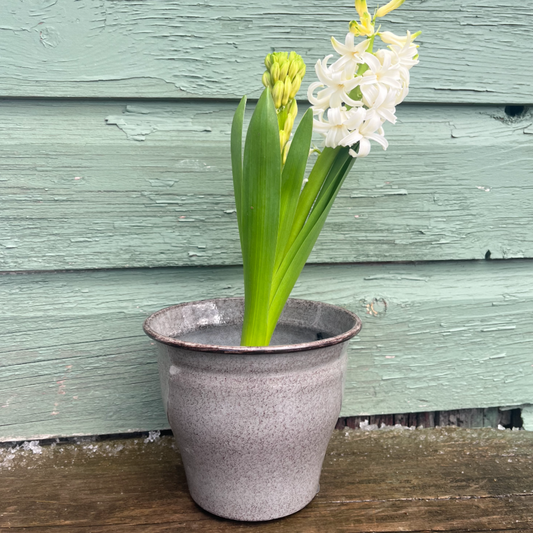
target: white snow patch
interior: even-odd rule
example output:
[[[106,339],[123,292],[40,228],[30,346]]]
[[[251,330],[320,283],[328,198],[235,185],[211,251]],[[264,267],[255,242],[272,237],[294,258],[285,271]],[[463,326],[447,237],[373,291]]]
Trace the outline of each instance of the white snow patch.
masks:
[[[368,420],[366,418],[365,420],[360,422],[359,426],[361,430],[366,431],[368,431],[377,430],[378,428],[377,424],[369,424]]]
[[[11,469],[13,463],[13,459],[17,456],[12,452],[15,450],[11,449],[1,449],[0,447],[0,469],[5,468],[7,469]]]
[[[39,441],[25,441],[22,445],[22,449],[26,451],[32,451],[34,455],[35,454],[42,454],[42,449],[40,445],[39,446]]]
[[[160,431],[150,431],[147,438],[143,440],[146,443],[154,442],[160,439],[161,433]]]

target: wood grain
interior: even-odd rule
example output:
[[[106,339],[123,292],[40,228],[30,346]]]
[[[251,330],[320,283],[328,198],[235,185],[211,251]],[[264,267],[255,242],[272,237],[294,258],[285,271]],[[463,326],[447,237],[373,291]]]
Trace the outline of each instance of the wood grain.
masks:
[[[531,260],[386,265],[306,266],[293,296],[325,301],[350,308],[363,318],[363,330],[350,345],[349,364],[342,416],[420,412],[533,404],[531,347],[533,340],[533,285]],[[154,347],[141,330],[142,321],[151,313],[166,306],[184,301],[242,294],[242,274],[239,268],[134,269],[110,271],[0,275],[0,320],[2,336],[0,351],[0,441],[64,435],[100,434],[167,428],[161,402]]]
[[[305,509],[287,518],[263,523],[249,524],[220,519],[201,510],[190,498],[180,457],[172,438],[124,440],[45,446],[38,455],[28,450],[0,448],[0,467],[3,482],[0,486],[0,531],[37,531],[45,533],[90,531],[96,533],[138,531],[153,533],[176,531],[212,531],[310,532],[477,531],[530,531],[533,524],[533,433],[487,430],[437,429],[411,431],[398,429],[375,431],[347,430],[334,432],[325,458],[319,495]]]
[[[331,52],[330,36],[342,40],[348,29],[348,22],[357,16],[351,1],[293,0],[289,3],[276,0],[268,3],[252,0],[198,2],[194,0],[167,1],[153,0],[87,0],[83,2],[53,2],[46,0],[33,0],[29,2],[3,3],[0,7],[0,52],[3,62],[0,90],[2,96],[192,98],[239,98],[244,94],[258,96],[263,57],[272,50],[296,49],[308,63],[310,75],[305,86],[315,79],[311,69],[316,61]],[[533,7],[531,0],[522,1],[520,9],[510,0],[480,4],[474,0],[464,0],[444,4],[438,0],[413,0],[383,20],[384,28],[398,33],[421,30],[421,63],[414,72],[410,100],[418,102],[533,104],[530,82],[533,76],[533,66],[526,52],[532,37]]]
[[[0,176],[0,270],[37,270],[241,264],[233,196],[229,154],[229,129],[235,104],[159,103],[76,102],[78,101],[0,101],[2,172]],[[533,113],[510,119],[502,107],[404,106],[398,110],[399,123],[387,130],[391,146],[386,153],[376,146],[369,157],[357,162],[333,208],[309,261],[317,263],[468,259],[501,258],[533,257],[533,234],[530,214],[533,210],[533,183],[530,177],[533,154]]]

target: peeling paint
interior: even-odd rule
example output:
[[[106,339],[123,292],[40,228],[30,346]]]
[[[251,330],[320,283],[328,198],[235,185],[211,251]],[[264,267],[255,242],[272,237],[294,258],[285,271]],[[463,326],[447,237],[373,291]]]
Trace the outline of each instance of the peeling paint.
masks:
[[[361,316],[364,330],[350,346],[343,415],[418,411],[421,397],[427,410],[446,410],[477,406],[533,404],[532,392],[533,372],[531,349],[533,342],[533,282],[530,261],[456,261],[419,264],[307,265],[293,296],[321,300],[346,306]],[[39,273],[4,276],[0,285],[0,300],[6,303],[2,320],[5,330],[0,347],[3,383],[0,408],[0,438],[73,433],[109,433],[141,428],[167,427],[160,397],[155,347],[142,340],[140,325],[149,313],[180,301],[200,300],[215,295],[233,296],[242,294],[242,268],[178,268]],[[494,301],[503,301],[507,294],[515,297],[502,319],[501,308],[490,305]],[[199,235],[189,250],[204,253]],[[128,397],[128,403],[114,401],[119,393]],[[31,292],[32,307],[25,305]],[[408,278],[428,279],[423,283]],[[131,393],[142,389],[144,394]]]
[[[128,139],[138,141],[144,141],[147,136],[155,132],[162,132],[177,131],[185,133],[190,132],[198,132],[203,133],[212,131],[211,126],[195,123],[190,119],[184,119],[183,115],[176,109],[155,109],[149,110],[145,108],[140,108],[136,106],[126,106],[124,114],[120,116],[109,115],[105,119],[106,124],[111,125],[115,125],[125,133]]]
[[[128,110],[117,102],[9,101],[0,104],[3,120],[1,129],[7,152],[3,155],[2,218],[4,232],[0,239],[0,260],[4,269],[40,270],[74,268],[107,268],[190,265],[188,254],[200,233],[211,252],[195,259],[195,264],[210,265],[216,255],[217,264],[239,264],[241,260],[233,197],[229,150],[229,129],[235,103],[157,102],[128,103]],[[515,125],[493,120],[501,106],[405,106],[397,110],[403,127],[388,131],[392,152],[378,153],[359,163],[344,184],[311,257],[311,262],[404,261],[484,259],[489,249],[491,259],[533,257],[533,235],[528,217],[517,214],[533,212],[530,160],[533,156],[531,136],[513,133]],[[151,133],[141,144],[131,141],[117,126],[107,127],[100,117],[124,117],[133,120],[131,134],[135,134],[136,122],[170,116],[176,129]],[[473,135],[454,140],[449,138],[449,122]],[[211,133],[202,132],[205,126],[213,128]],[[20,153],[31,154],[21,162]],[[185,123],[187,131],[178,129]]]
[[[142,2],[113,2],[98,0],[88,0],[84,2],[50,2],[37,5],[33,2],[14,2],[2,14],[2,27],[10,31],[0,32],[0,49],[6,71],[2,85],[5,94],[27,96],[200,98],[240,98],[243,93],[258,96],[257,80],[261,79],[263,66],[261,59],[274,42],[277,49],[298,49],[309,66],[322,56],[332,33],[340,40],[346,30],[346,21],[353,19],[353,7],[346,3],[338,4],[328,15],[328,24],[316,25],[316,18],[306,14],[325,12],[321,0],[294,0],[291,4],[275,1],[266,5],[258,0],[237,3],[146,0]],[[480,5],[473,0],[464,0],[459,9],[446,9],[436,0],[426,0],[422,9],[415,4],[403,6],[400,19],[393,21],[394,31],[400,33],[413,26],[424,28],[422,46],[423,62],[408,96],[414,102],[494,103],[503,101],[513,94],[513,101],[530,103],[530,80],[533,76],[532,65],[526,60],[517,60],[516,51],[508,42],[528,42],[533,14],[527,9],[518,12],[510,1]],[[506,75],[495,84],[491,73],[496,49],[500,63],[506,65]],[[506,32],[487,31],[492,28],[500,28],[511,12],[514,19],[505,25]],[[454,40],[442,40],[441,35],[454,34]],[[443,85],[442,72],[450,73]],[[295,19],[287,28],[286,18]]]

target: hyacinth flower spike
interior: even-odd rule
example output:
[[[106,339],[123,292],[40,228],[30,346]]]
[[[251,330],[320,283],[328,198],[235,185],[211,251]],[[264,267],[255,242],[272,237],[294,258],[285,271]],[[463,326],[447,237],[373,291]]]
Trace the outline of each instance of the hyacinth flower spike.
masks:
[[[315,63],[315,72],[318,80],[310,84],[307,93],[311,106],[302,118],[293,135],[298,112],[296,97],[306,71],[302,58],[294,52],[276,52],[266,55],[262,81],[265,88],[252,116],[243,149],[243,121],[246,99],[241,101],[234,118],[231,137],[232,167],[245,281],[245,313],[241,344],[248,346],[268,345],[284,306],[311,252],[340,189],[356,159],[367,157],[374,142],[385,150],[388,146],[384,128],[386,123],[396,124],[396,106],[407,97],[411,70],[418,62],[418,47],[414,42],[421,32],[399,36],[375,26],[376,21],[402,5],[405,0],[392,0],[370,14],[366,0],[354,0],[359,19],[350,22],[349,31],[342,42],[332,37],[330,41],[338,58],[331,54]],[[313,130],[323,137],[324,148],[315,150],[318,154],[308,177],[304,180]],[[379,41],[387,47],[378,49]]]

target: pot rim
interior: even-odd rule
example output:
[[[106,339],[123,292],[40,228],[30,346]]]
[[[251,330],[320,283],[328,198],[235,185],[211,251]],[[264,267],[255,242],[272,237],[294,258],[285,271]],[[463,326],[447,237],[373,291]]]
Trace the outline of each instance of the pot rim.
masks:
[[[290,298],[289,301],[298,302],[311,302],[332,308],[338,309],[347,314],[355,321],[354,327],[338,335],[315,341],[297,344],[249,347],[245,346],[238,346],[216,345],[188,342],[158,333],[151,328],[150,324],[155,318],[171,309],[197,304],[216,301],[237,300],[243,300],[242,296],[227,298],[222,297],[182,303],[164,308],[150,315],[143,323],[143,329],[146,334],[153,339],[166,345],[184,348],[193,351],[232,354],[271,354],[308,351],[335,345],[347,341],[359,333],[362,327],[362,322],[356,314],[342,307],[327,303],[310,300]]]

